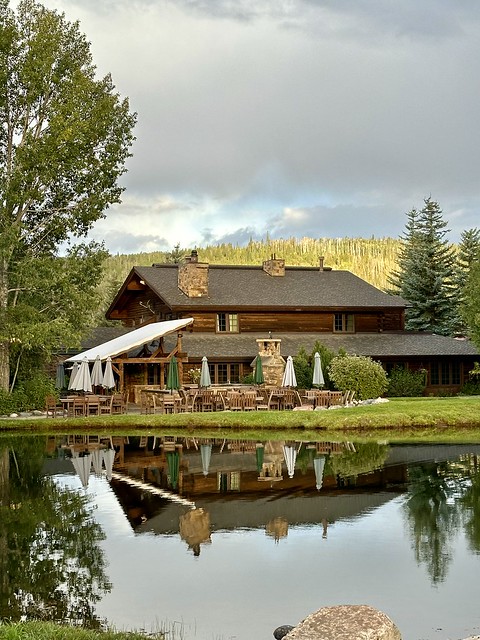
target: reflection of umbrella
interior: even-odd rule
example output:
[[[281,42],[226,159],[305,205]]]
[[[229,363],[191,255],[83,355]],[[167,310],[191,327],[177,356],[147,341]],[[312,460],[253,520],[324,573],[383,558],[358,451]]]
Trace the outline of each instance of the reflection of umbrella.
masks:
[[[207,387],[211,386],[211,379],[209,370],[208,361],[206,356],[205,355],[202,359],[201,369],[200,382],[200,387]]]
[[[111,358],[112,357],[108,356],[106,362],[102,386],[107,389],[111,389],[115,387],[115,381],[112,368],[112,363]]]
[[[257,443],[256,446],[256,462],[257,470],[260,474],[261,469],[262,470],[264,458],[264,454],[265,448],[263,444],[261,443]]]
[[[75,362],[72,367],[68,386],[68,390],[71,390],[73,387],[74,381],[79,370],[80,366],[78,362]]]
[[[188,545],[194,551],[194,555],[199,555],[201,543],[211,543],[210,532],[210,518],[209,513],[200,508],[189,511],[180,516],[179,531],[181,537]]]
[[[92,369],[91,376],[91,382],[92,386],[103,386],[103,376],[101,360],[99,355],[97,355],[94,362]]]
[[[314,365],[313,378],[312,382],[313,386],[323,386],[325,383],[323,374],[320,354],[317,352],[315,352],[314,357]]]
[[[70,388],[77,391],[92,392],[92,387],[88,360],[85,356],[81,363],[78,371],[73,382],[73,384]]]
[[[208,475],[210,462],[211,458],[212,444],[200,444],[200,450],[202,463],[203,475],[206,476]]]
[[[56,380],[55,385],[56,389],[60,390],[65,388],[66,384],[65,383],[65,372],[64,367],[62,363],[57,364],[56,375]]]
[[[81,481],[83,487],[86,488],[88,484],[91,466],[91,453],[83,456],[72,457],[71,460],[75,470]]]
[[[288,356],[285,369],[283,376],[282,383],[282,387],[296,387],[297,385],[296,377],[293,364],[293,360],[292,356]]]
[[[112,479],[113,466],[115,457],[115,449],[107,449],[103,451],[103,458],[106,471],[106,476],[109,481]]]
[[[167,458],[167,478],[172,488],[176,489],[178,484],[179,468],[179,454],[176,450],[175,452],[167,452],[166,456]]]
[[[261,356],[257,355],[255,360],[254,379],[254,383],[259,385],[264,383],[263,367],[262,365]]]
[[[95,475],[101,475],[102,471],[103,459],[103,451],[100,449],[94,449],[91,455],[91,460]]]
[[[284,456],[287,468],[287,471],[290,478],[293,478],[295,469],[295,465],[297,453],[295,447],[293,446],[284,445],[283,448]]]
[[[180,385],[179,380],[178,364],[175,356],[172,356],[169,366],[168,370],[167,381],[166,385],[167,389],[174,390],[179,389]]]
[[[314,468],[316,481],[316,485],[317,491],[321,489],[323,482],[323,473],[325,465],[325,456],[320,456],[315,458],[314,459]]]

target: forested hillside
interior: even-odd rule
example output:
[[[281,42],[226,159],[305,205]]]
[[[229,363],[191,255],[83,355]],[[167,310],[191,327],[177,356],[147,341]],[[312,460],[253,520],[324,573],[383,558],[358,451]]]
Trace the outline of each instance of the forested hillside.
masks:
[[[133,254],[117,254],[107,259],[104,276],[101,286],[101,292],[104,303],[97,321],[102,322],[104,313],[127,275],[133,266],[149,266],[154,263],[173,262],[182,256],[189,255],[192,248],[198,249],[199,260],[214,264],[247,264],[260,265],[273,254],[278,258],[285,259],[287,266],[318,266],[320,256],[324,257],[324,265],[337,270],[349,270],[368,282],[381,289],[387,288],[387,277],[396,266],[397,253],[399,246],[399,240],[390,238],[376,239],[350,238],[308,238],[298,239],[293,238],[285,240],[250,241],[247,245],[242,247],[230,244],[224,244],[201,247],[174,247],[171,252],[157,252]]]

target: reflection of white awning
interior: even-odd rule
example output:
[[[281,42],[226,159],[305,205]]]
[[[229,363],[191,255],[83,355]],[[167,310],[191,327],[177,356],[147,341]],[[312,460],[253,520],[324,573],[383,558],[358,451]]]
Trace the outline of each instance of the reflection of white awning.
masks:
[[[98,355],[103,362],[108,356],[113,357],[120,354],[128,352],[137,347],[147,344],[164,336],[175,332],[193,323],[193,318],[185,318],[183,319],[152,323],[144,326],[111,340],[69,358],[65,361],[70,362],[81,361],[86,358],[90,361],[94,361]]]

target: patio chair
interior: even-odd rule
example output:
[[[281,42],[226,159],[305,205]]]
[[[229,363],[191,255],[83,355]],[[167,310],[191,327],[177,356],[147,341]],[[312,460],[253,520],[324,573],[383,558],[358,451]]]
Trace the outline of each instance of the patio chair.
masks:
[[[141,413],[146,415],[151,414],[155,412],[155,403],[153,398],[153,394],[142,392],[140,396]],[[121,413],[119,405],[120,400],[115,401],[113,398],[112,403],[112,412],[117,414]]]
[[[215,410],[215,395],[213,390],[207,389],[200,392],[200,411],[205,412],[210,412]]]
[[[86,412],[87,404],[86,398],[78,396],[74,398],[72,402],[72,413],[74,417],[86,416]]]
[[[86,397],[86,415],[88,416],[99,415],[99,404],[100,406],[99,396],[93,395]]]
[[[112,414],[124,414],[126,411],[126,402],[122,394],[113,394],[112,401]]]
[[[228,392],[227,397],[228,407],[230,411],[243,411],[243,401],[242,394],[239,392],[230,391],[232,392]]]
[[[99,401],[99,415],[109,415],[112,413],[113,395],[109,395],[111,396],[100,396]]]
[[[47,413],[47,417],[49,415],[54,418],[58,416],[66,417],[66,410],[63,404],[57,401],[57,398],[53,395],[47,395],[45,402],[45,409]]]
[[[242,395],[243,395],[243,411],[257,411],[257,392],[253,390],[254,391],[244,391]]]

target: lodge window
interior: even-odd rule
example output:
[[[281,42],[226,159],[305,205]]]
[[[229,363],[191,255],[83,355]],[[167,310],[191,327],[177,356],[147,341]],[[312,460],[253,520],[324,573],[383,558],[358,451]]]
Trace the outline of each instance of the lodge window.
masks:
[[[430,379],[431,385],[458,385],[461,383],[460,366],[458,362],[442,361],[436,363],[432,363],[430,370]]]
[[[343,332],[354,333],[354,315],[347,313],[334,313],[334,332]]]
[[[217,384],[240,383],[240,364],[221,363],[217,364],[209,363],[209,368],[212,384]]]
[[[231,472],[222,472],[217,474],[217,487],[218,491],[222,492],[233,491],[240,491],[240,472],[236,471]]]
[[[238,333],[238,314],[222,313],[217,313],[216,332],[221,332]]]

